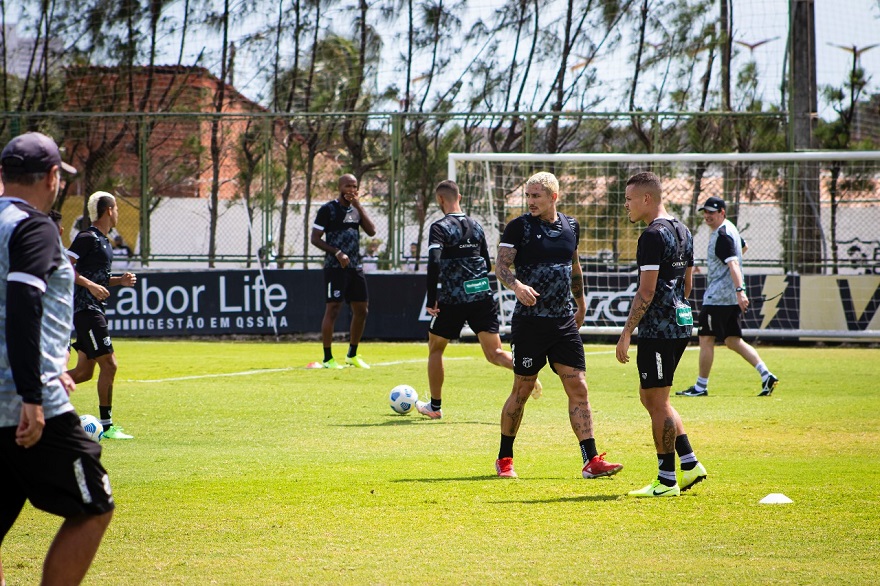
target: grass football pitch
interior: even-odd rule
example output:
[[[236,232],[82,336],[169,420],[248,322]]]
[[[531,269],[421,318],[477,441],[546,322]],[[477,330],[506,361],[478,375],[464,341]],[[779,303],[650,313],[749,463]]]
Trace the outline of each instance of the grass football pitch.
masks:
[[[115,388],[114,420],[137,438],[132,441],[103,441],[103,460],[111,479],[118,508],[85,583],[122,585],[279,584],[560,584],[699,583],[876,584],[880,562],[880,348],[759,347],[760,355],[782,381],[771,398],[758,398],[758,374],[733,352],[717,347],[709,398],[674,397],[697,455],[710,472],[707,480],[678,498],[640,500],[625,495],[656,477],[656,463],[647,414],[639,403],[636,365],[618,365],[610,345],[587,345],[587,372],[598,448],[626,468],[614,478],[583,480],[578,444],[569,426],[565,396],[557,376],[543,369],[544,398],[529,401],[514,450],[518,480],[496,479],[493,465],[498,451],[500,408],[511,390],[512,373],[486,363],[477,344],[453,344],[448,347],[442,421],[392,413],[387,400],[391,387],[406,382],[427,398],[426,344],[363,343],[360,350],[373,369],[307,370],[304,365],[320,358],[320,343],[148,341],[117,339],[119,367]],[[27,505],[1,547],[9,586],[38,583],[43,555],[60,521]],[[79,414],[97,414],[95,383],[82,383],[72,397]],[[677,370],[675,390],[694,384],[698,352],[691,347]],[[784,493],[792,504],[759,504],[770,493]],[[335,344],[337,358],[344,356],[344,344]]]

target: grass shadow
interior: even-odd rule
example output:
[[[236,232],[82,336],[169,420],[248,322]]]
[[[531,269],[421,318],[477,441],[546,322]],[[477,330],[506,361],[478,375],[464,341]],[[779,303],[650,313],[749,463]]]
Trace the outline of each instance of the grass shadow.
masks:
[[[556,503],[579,502],[593,502],[614,501],[621,500],[624,494],[617,494],[615,495],[586,495],[574,497],[563,497],[544,499],[518,500],[509,500],[487,501],[492,504],[547,504]]]
[[[332,424],[331,427],[353,428],[361,428],[391,426],[404,425],[418,425],[425,424],[448,425],[474,425],[497,426],[498,422],[472,421],[445,421],[439,422],[426,418],[404,418],[393,415],[388,415],[389,420],[377,423]]]

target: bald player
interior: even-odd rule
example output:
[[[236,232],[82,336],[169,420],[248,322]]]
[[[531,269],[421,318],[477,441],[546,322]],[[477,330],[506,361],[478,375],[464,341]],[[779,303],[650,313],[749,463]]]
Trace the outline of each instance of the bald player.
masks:
[[[344,301],[350,305],[352,312],[350,331],[350,344],[345,364],[359,368],[370,368],[358,353],[358,346],[364,330],[368,309],[368,291],[360,253],[359,230],[361,226],[370,238],[376,234],[375,226],[360,203],[357,177],[347,173],[338,180],[339,196],[319,208],[310,238],[311,244],[325,252],[324,273],[326,306],[321,328],[324,355],[322,363],[324,368],[335,369],[344,368],[332,356],[332,338],[334,326]]]

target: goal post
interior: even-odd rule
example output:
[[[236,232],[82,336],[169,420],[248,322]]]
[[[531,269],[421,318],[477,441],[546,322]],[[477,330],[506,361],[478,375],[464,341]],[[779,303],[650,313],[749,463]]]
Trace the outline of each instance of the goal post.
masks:
[[[448,160],[448,176],[460,185],[463,210],[481,221],[486,230],[491,255],[495,256],[501,232],[508,221],[526,212],[523,186],[530,175],[539,171],[552,171],[560,181],[559,211],[575,217],[581,225],[579,254],[584,272],[587,300],[587,315],[582,334],[605,336],[619,333],[627,317],[637,282],[636,243],[643,226],[630,224],[624,212],[623,199],[627,178],[638,171],[654,171],[662,180],[666,209],[687,224],[694,235],[697,267],[692,301],[699,310],[705,285],[705,269],[709,232],[697,208],[710,196],[722,197],[728,204],[728,218],[737,225],[749,247],[742,262],[751,306],[744,319],[744,335],[751,338],[880,340],[880,210],[880,151],[816,151],[793,153],[577,154],[526,154],[450,153]],[[515,299],[498,284],[503,332],[507,330]]]

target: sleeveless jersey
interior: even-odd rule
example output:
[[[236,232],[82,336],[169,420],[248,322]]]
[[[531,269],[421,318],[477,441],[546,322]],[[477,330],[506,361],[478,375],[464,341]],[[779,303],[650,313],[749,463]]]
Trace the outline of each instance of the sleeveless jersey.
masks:
[[[530,286],[540,294],[534,306],[526,306],[517,301],[514,311],[515,315],[542,317],[569,317],[574,315],[571,291],[572,258],[579,244],[579,225],[577,220],[557,212],[557,219],[553,224],[527,213],[511,221],[505,228],[500,245],[516,249],[514,264],[517,280]]]
[[[693,266],[693,238],[687,227],[674,218],[670,220],[659,218],[653,221],[644,231],[638,240],[637,257],[640,278],[644,270],[655,270],[659,271],[655,295],[638,326],[638,334],[640,338],[651,339],[668,339],[689,338],[692,331],[692,325],[678,325],[676,321],[676,307],[689,306],[684,296],[684,277],[687,267]]]

